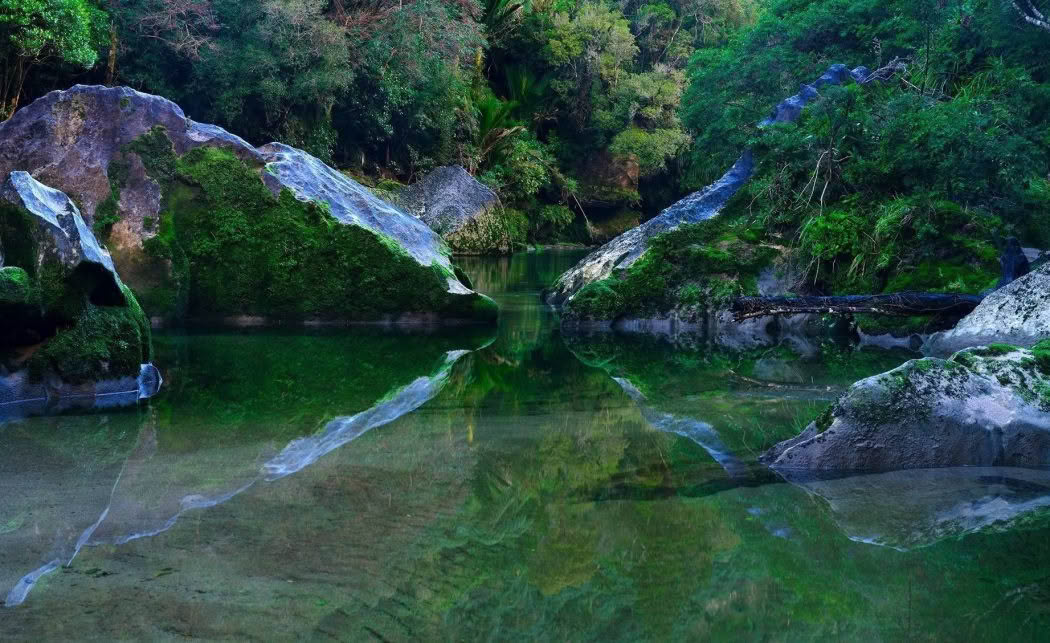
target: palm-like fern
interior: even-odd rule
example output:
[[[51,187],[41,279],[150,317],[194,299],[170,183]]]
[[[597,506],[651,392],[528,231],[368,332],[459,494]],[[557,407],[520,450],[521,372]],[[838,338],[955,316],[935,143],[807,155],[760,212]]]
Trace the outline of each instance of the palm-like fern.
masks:
[[[546,95],[550,80],[549,76],[538,77],[523,66],[510,66],[506,71],[508,94],[510,100],[516,104],[513,114],[520,121],[533,126],[540,118],[541,110],[545,103]]]
[[[516,125],[513,116],[514,112],[518,105],[515,101],[506,101],[490,96],[479,101],[476,106],[478,117],[478,126],[476,140],[480,160],[482,164],[488,159],[495,157],[502,153],[512,140],[514,135],[525,129],[521,125]]]

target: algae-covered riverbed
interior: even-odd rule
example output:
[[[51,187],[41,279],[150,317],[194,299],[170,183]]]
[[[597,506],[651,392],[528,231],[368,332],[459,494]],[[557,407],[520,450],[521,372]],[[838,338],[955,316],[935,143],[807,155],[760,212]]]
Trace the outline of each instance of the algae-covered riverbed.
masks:
[[[1040,638],[1050,616],[1050,471],[1006,469],[947,469],[786,481],[757,464],[758,453],[801,430],[854,380],[892,368],[912,355],[825,346],[818,357],[804,360],[777,348],[739,355],[658,339],[607,334],[564,336],[538,293],[581,256],[574,252],[544,252],[462,262],[475,287],[499,301],[503,313],[497,330],[416,333],[381,331],[158,334],[155,360],[165,375],[164,391],[135,410],[13,420],[0,425],[0,600],[0,634],[6,639],[171,639],[510,640],[799,640],[844,638],[868,640],[1029,640]]]

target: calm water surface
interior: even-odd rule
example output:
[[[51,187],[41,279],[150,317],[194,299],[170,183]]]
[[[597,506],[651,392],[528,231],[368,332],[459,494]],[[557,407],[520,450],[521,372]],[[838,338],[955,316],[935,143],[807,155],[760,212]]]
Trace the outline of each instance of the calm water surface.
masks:
[[[581,255],[567,251],[463,261],[477,288],[494,296],[504,309],[499,329],[415,334],[400,332],[161,334],[155,340],[166,383],[163,394],[133,411],[29,419],[0,425],[0,599],[0,639],[101,639],[522,640],[812,640],[1032,640],[1046,637],[1050,601],[1050,472],[1005,469],[962,469],[785,481],[754,463],[761,450],[801,429],[851,382],[899,364],[908,354],[847,351],[829,345],[806,361],[776,349],[740,354],[652,339],[606,334],[564,337],[538,293]]]

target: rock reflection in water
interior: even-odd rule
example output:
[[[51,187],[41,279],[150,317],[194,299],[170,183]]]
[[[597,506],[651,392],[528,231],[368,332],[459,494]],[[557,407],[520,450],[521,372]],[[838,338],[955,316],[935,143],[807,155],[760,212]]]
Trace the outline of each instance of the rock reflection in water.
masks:
[[[788,481],[825,500],[831,508],[836,521],[848,537],[855,541],[891,547],[902,551],[930,545],[945,539],[958,537],[988,528],[1007,529],[1023,516],[1035,510],[1050,507],[1050,470],[997,467],[952,468],[910,470],[868,474],[815,477],[809,472],[781,472]]]
[[[718,432],[712,425],[690,417],[679,416],[669,413],[658,411],[647,405],[645,396],[626,379],[615,377],[613,379],[638,406],[645,420],[656,429],[688,438],[703,448],[732,477],[745,477],[748,472],[747,466],[728,450]]]
[[[0,580],[10,587],[3,605],[10,607],[21,604],[41,577],[71,562],[84,546],[117,545],[166,532],[188,511],[216,506],[227,501],[261,481],[270,482],[299,471],[370,430],[387,424],[419,408],[443,389],[456,362],[471,350],[449,350],[433,375],[419,377],[363,412],[330,420],[317,435],[294,439],[276,455],[255,443],[227,448],[195,451],[190,454],[158,453],[155,413],[150,413],[145,427],[141,429],[134,449],[118,468],[111,466],[84,479],[82,473],[40,469],[35,475],[22,476],[17,469],[5,467],[3,487],[11,492],[21,487],[34,497],[46,497],[51,505],[63,509],[53,515],[37,515],[33,521],[0,530]],[[0,503],[4,515],[19,515],[19,507],[4,507],[20,498],[17,493],[7,493]],[[13,583],[7,574],[24,574]],[[26,566],[40,565],[26,574]]]

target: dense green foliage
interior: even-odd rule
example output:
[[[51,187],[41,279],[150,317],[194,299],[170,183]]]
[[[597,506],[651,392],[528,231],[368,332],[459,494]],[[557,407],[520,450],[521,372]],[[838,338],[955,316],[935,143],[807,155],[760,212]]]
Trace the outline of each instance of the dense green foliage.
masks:
[[[95,64],[101,42],[101,29],[106,15],[90,0],[0,0],[0,58],[3,62],[2,84],[0,84],[0,116],[8,116],[18,108],[22,91],[31,70],[34,66],[53,61],[79,69],[88,68]]]
[[[914,291],[980,293],[996,285],[1005,238],[1017,235],[1023,246],[1050,247],[1050,76],[1038,53],[1048,42],[1045,32],[1023,28],[1012,8],[988,2],[941,3],[826,0],[815,2],[772,1],[752,28],[740,31],[726,46],[701,50],[690,59],[690,83],[682,102],[681,115],[696,137],[688,157],[685,185],[696,189],[719,177],[747,146],[759,162],[753,179],[734,197],[721,216],[730,225],[756,230],[758,243],[778,246],[797,279],[793,291],[826,294]],[[620,279],[634,279],[647,271],[644,265],[580,293],[570,307],[575,315],[608,319],[645,310],[664,312],[690,304],[696,293],[682,290],[703,268],[649,290],[644,306],[616,296]],[[824,89],[819,98],[805,109],[798,123],[759,127],[757,123],[777,101],[796,92],[799,82],[810,82],[836,62],[879,69],[894,64],[881,80]],[[677,265],[659,267],[670,274],[687,266],[678,257],[696,243],[693,230],[681,229],[652,244]],[[915,329],[932,329],[929,319],[910,321]],[[862,319],[870,331],[882,328],[871,319]]]
[[[683,104],[684,119],[698,134],[690,167],[694,186],[718,176],[746,144],[753,146],[761,162],[755,178],[737,197],[727,211],[791,242],[814,290],[833,293],[920,290],[975,293],[992,286],[1004,237],[1016,234],[1026,246],[1047,247],[1050,206],[1047,178],[1050,167],[1050,78],[1037,53],[1048,45],[1046,34],[1020,27],[1012,8],[992,2],[935,3],[826,0],[821,2],[775,1],[755,26],[725,49],[699,53],[690,63],[692,82]],[[888,81],[828,89],[797,124],[758,130],[753,123],[778,97],[793,93],[798,82],[816,79],[832,61],[875,68],[898,59],[907,64]]]

